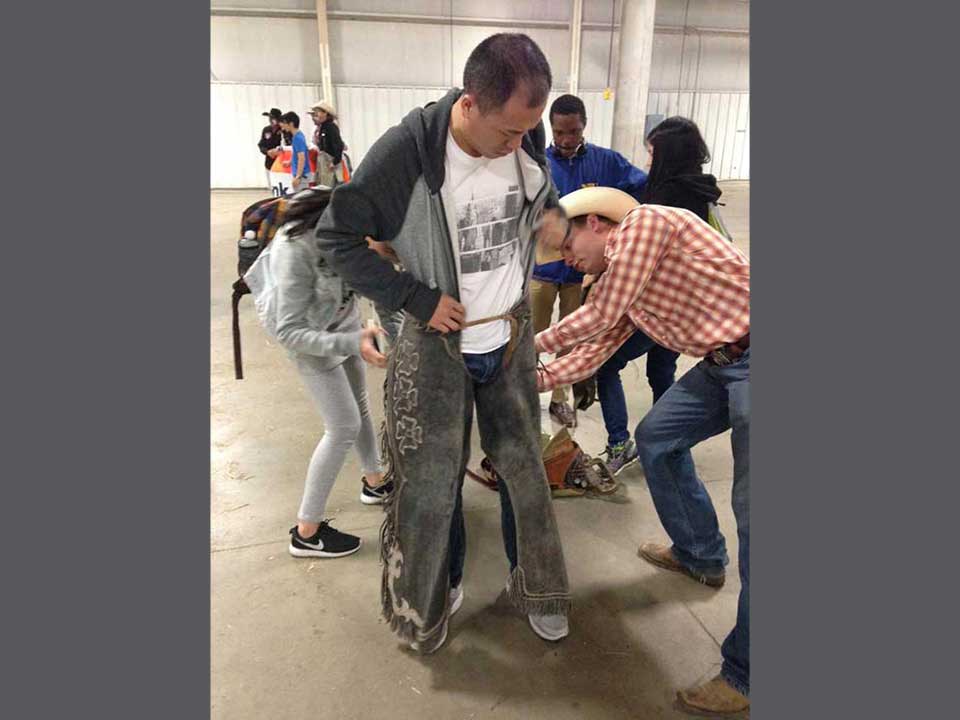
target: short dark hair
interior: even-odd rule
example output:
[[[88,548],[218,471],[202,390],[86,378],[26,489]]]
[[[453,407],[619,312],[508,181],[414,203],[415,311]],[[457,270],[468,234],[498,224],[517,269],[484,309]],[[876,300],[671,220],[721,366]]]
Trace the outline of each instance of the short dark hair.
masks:
[[[587,216],[591,213],[587,213],[569,219],[570,224],[579,228],[587,224]],[[598,219],[610,227],[616,227],[620,224],[602,215],[597,214]]]
[[[549,119],[551,123],[554,115],[567,115],[578,114],[585,127],[587,120],[585,106],[582,100],[577,96],[570,94],[565,94],[560,96],[552,103],[549,113]]]
[[[518,33],[498,33],[486,38],[473,50],[467,60],[463,75],[463,89],[477,98],[480,111],[484,113],[502,107],[521,83],[529,90],[528,107],[532,108],[545,102],[553,82],[549,65],[542,51],[529,36]]]
[[[293,125],[294,127],[299,128],[300,124],[300,118],[294,111],[290,111],[286,113],[281,117],[282,121]]]

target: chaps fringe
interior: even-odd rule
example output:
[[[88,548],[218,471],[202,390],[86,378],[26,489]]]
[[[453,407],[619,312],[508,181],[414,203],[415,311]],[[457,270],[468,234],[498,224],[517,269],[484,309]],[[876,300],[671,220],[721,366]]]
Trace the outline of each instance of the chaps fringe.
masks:
[[[523,568],[518,565],[512,572],[508,580],[507,595],[512,604],[525,614],[544,615],[568,615],[572,602],[567,594],[531,595],[526,590]]]

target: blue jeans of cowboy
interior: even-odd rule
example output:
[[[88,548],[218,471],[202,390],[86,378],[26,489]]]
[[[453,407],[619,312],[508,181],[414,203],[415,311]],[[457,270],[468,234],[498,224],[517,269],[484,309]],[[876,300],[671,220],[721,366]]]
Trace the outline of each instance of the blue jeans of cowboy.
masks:
[[[466,537],[462,504],[462,479],[461,477],[450,533],[450,585],[455,588],[462,581],[466,550]],[[464,362],[475,384],[482,385],[490,381],[500,369],[507,346],[505,345],[486,354],[463,354]],[[504,546],[511,572],[517,566],[516,528],[508,491],[505,483],[498,483],[501,505],[501,527]]]
[[[639,329],[597,370],[597,391],[608,438],[607,443],[611,447],[625,442],[629,437],[627,408],[620,373],[629,362],[646,354],[646,372],[649,384],[652,390],[654,404],[674,382],[679,353],[667,349],[657,344]]]
[[[734,688],[749,696],[749,376],[750,354],[749,349],[731,365],[719,367],[704,359],[669,388],[648,413],[636,430],[636,440],[647,483],[660,519],[671,540],[675,558],[690,569],[709,572],[721,570],[728,562],[726,547],[710,497],[696,472],[690,449],[700,442],[732,428],[731,438],[734,466],[732,505],[737,524],[739,572],[741,583],[736,624],[722,644],[722,675]]]

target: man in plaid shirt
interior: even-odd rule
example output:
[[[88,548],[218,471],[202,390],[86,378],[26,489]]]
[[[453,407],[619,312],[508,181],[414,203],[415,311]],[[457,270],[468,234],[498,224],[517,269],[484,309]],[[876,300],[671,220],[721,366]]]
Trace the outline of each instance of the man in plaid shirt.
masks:
[[[702,686],[678,693],[681,704],[692,710],[735,714],[749,708],[749,262],[745,255],[693,213],[681,208],[637,204],[630,197],[611,188],[584,188],[559,199],[569,221],[562,241],[559,233],[551,232],[553,249],[559,249],[568,265],[600,278],[584,305],[535,338],[537,352],[570,352],[538,370],[538,385],[541,392],[588,377],[638,328],[662,346],[703,359],[660,397],[636,430],[637,447],[655,507],[673,545],[642,544],[638,555],[660,568],[680,572],[710,587],[723,586],[728,555],[711,499],[696,472],[691,453],[693,445],[732,428],[734,471],[732,502],[738,529],[741,588],[736,624],[722,645],[722,673]]]

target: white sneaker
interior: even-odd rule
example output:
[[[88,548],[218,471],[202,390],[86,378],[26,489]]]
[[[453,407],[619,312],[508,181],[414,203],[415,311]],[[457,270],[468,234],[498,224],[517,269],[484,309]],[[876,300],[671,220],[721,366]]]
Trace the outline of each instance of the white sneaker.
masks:
[[[555,642],[560,640],[569,634],[569,623],[566,615],[553,614],[549,615],[542,615],[528,614],[528,621],[531,627],[538,636],[547,641]],[[511,582],[509,575],[505,586],[508,595],[510,594]]]
[[[464,592],[462,582],[461,584],[449,591],[449,616],[451,616],[459,610],[464,600]]]
[[[560,640],[569,634],[569,625],[568,618],[564,615],[555,614],[549,615],[541,615],[529,614],[528,619],[530,626],[538,636],[547,641],[555,642]]]

